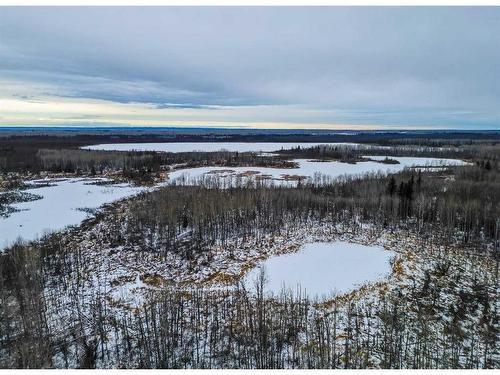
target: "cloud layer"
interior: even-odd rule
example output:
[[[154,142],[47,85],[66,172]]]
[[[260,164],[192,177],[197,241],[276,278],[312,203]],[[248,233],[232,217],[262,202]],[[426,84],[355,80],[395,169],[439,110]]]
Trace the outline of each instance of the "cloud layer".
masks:
[[[195,125],[270,126],[274,124],[310,127],[334,126],[500,128],[500,8],[411,8],[309,7],[279,8],[167,7],[13,8],[1,7],[0,12],[0,124],[74,124]]]

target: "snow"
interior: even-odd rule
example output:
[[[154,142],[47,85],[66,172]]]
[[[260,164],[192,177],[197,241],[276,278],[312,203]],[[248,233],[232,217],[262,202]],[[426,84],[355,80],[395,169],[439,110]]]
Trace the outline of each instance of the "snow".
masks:
[[[115,288],[110,290],[110,296],[114,301],[118,301],[122,303],[127,303],[128,306],[139,307],[144,304],[146,300],[144,294],[141,294],[141,289],[146,289],[147,285],[140,280],[140,275],[136,274],[134,281],[128,283],[126,282],[120,285]]]
[[[264,269],[266,282],[264,287],[265,291],[279,294],[283,287],[296,291],[299,286],[309,297],[322,297],[334,294],[346,293],[367,282],[372,282],[377,280],[391,272],[390,259],[394,254],[380,246],[369,246],[341,241],[334,242],[318,242],[305,244],[299,252],[269,258],[260,265],[249,272],[244,281],[248,286],[252,286],[258,280],[261,270]]]
[[[298,159],[292,160],[298,164],[298,168],[277,168],[255,167],[201,167],[189,169],[183,169],[175,171],[169,174],[170,181],[180,181],[185,179],[187,182],[198,179],[204,176],[213,176],[222,179],[231,179],[236,180],[238,175],[250,171],[259,173],[248,178],[252,178],[268,175],[273,181],[278,181],[283,184],[294,185],[296,181],[284,181],[286,175],[295,176],[304,176],[310,178],[321,175],[327,176],[331,178],[337,178],[343,176],[356,176],[371,172],[376,173],[395,173],[401,171],[405,168],[410,167],[432,166],[432,167],[465,165],[466,163],[460,160],[456,159],[422,158],[416,157],[390,157],[400,162],[397,164],[384,164],[373,161],[361,162],[354,164],[332,161],[315,161],[304,159]],[[369,158],[376,160],[383,160],[386,156],[370,156]],[[243,180],[248,177],[242,177]]]
[[[0,218],[0,250],[12,244],[20,237],[25,240],[33,240],[48,232],[60,230],[69,225],[76,225],[89,216],[82,208],[95,209],[106,203],[130,196],[143,190],[143,188],[132,187],[127,184],[97,185],[92,184],[102,179],[76,178],[66,179],[47,179],[32,181],[36,184],[50,184],[50,186],[43,186],[25,190],[43,197],[41,199],[32,201],[13,204],[12,207],[20,211],[14,212],[6,218]]]
[[[354,143],[308,143],[304,142],[296,143],[262,142],[173,142],[169,143],[130,143],[108,144],[101,144],[82,147],[82,149],[93,150],[116,151],[145,151],[168,152],[193,152],[197,151],[202,152],[214,152],[222,150],[236,152],[267,152],[278,151],[282,149],[287,149],[294,148],[298,146],[303,147],[311,147],[321,145],[327,145],[340,146],[338,145],[361,146]]]

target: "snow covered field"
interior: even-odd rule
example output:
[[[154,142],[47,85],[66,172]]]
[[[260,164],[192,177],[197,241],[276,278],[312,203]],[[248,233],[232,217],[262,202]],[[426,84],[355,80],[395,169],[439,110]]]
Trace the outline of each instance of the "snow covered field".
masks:
[[[264,289],[275,294],[279,294],[283,287],[296,292],[299,284],[302,291],[310,297],[327,297],[337,293],[342,294],[358,287],[362,284],[375,281],[391,272],[389,260],[394,254],[380,246],[369,246],[341,241],[335,242],[319,242],[305,244],[299,252],[272,257],[268,259],[248,273],[244,281],[248,286],[253,286],[258,279],[263,268],[266,280]]]
[[[178,170],[169,174],[169,180],[172,182],[184,182],[188,184],[194,183],[201,178],[207,178],[211,176],[217,178],[225,183],[229,186],[240,178],[244,183],[247,178],[254,178],[266,179],[272,182],[283,183],[292,186],[296,184],[296,180],[291,176],[301,176],[307,178],[322,175],[332,178],[337,178],[343,176],[356,176],[371,172],[390,173],[395,173],[401,171],[406,167],[423,166],[436,167],[466,165],[463,161],[455,159],[423,158],[414,157],[391,157],[399,162],[399,164],[386,164],[373,161],[359,162],[355,164],[345,163],[334,161],[315,161],[304,159],[296,159],[292,161],[298,163],[298,168],[277,168],[255,167],[202,167]],[[374,160],[383,160],[386,156],[369,156]],[[247,175],[244,174],[250,171]]]
[[[47,179],[31,181],[36,184],[43,184],[43,186],[25,190],[28,192],[42,196],[42,199],[14,204],[11,206],[18,211],[5,218],[0,218],[0,250],[10,245],[20,237],[25,240],[34,240],[45,232],[60,230],[69,225],[77,225],[89,215],[84,209],[95,209],[106,203],[130,196],[145,189],[131,186],[127,184],[97,185],[91,184],[103,179],[77,178],[69,178],[67,179]],[[45,186],[48,182],[50,186]]]
[[[352,143],[304,143],[306,142],[294,143],[262,142],[174,142],[172,143],[131,143],[109,144],[101,144],[82,147],[82,149],[93,150],[116,151],[135,151],[178,152],[214,152],[222,150],[236,152],[270,152],[293,148],[298,146],[303,147],[311,147],[319,145],[344,145],[365,147],[365,146]]]

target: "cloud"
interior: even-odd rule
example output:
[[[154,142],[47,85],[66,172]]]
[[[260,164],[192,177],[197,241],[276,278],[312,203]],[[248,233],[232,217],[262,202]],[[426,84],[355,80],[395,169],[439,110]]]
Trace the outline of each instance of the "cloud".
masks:
[[[217,109],[221,108],[220,106],[206,105],[187,103],[164,103],[162,104],[157,104],[156,107],[158,109],[177,108],[176,109],[180,108],[189,109]]]
[[[2,7],[0,13],[0,97],[36,101],[42,98],[67,109],[69,99],[71,104],[101,102],[100,110],[107,111],[119,104],[144,114],[144,120],[165,121],[231,121],[245,123],[358,124],[415,126],[498,127],[500,123],[500,69],[500,8],[421,7],[381,8],[359,7],[279,7],[209,7],[92,7],[78,8],[36,7],[10,8]],[[136,122],[141,120],[126,110],[122,121]],[[56,118],[60,106],[53,106],[52,117]],[[95,119],[102,121],[107,116],[96,112]],[[29,122],[29,112],[23,117]],[[60,113],[61,120],[68,114]],[[6,114],[1,123],[8,121]]]

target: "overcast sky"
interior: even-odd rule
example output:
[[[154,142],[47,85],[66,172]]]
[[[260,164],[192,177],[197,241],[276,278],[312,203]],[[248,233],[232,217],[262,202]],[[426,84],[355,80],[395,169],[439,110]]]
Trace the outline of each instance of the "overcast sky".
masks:
[[[500,129],[500,8],[412,8],[312,7],[308,8],[238,7],[135,8],[127,7],[107,8],[1,7],[0,12],[0,125],[145,125],[297,127],[318,128],[434,128]]]

